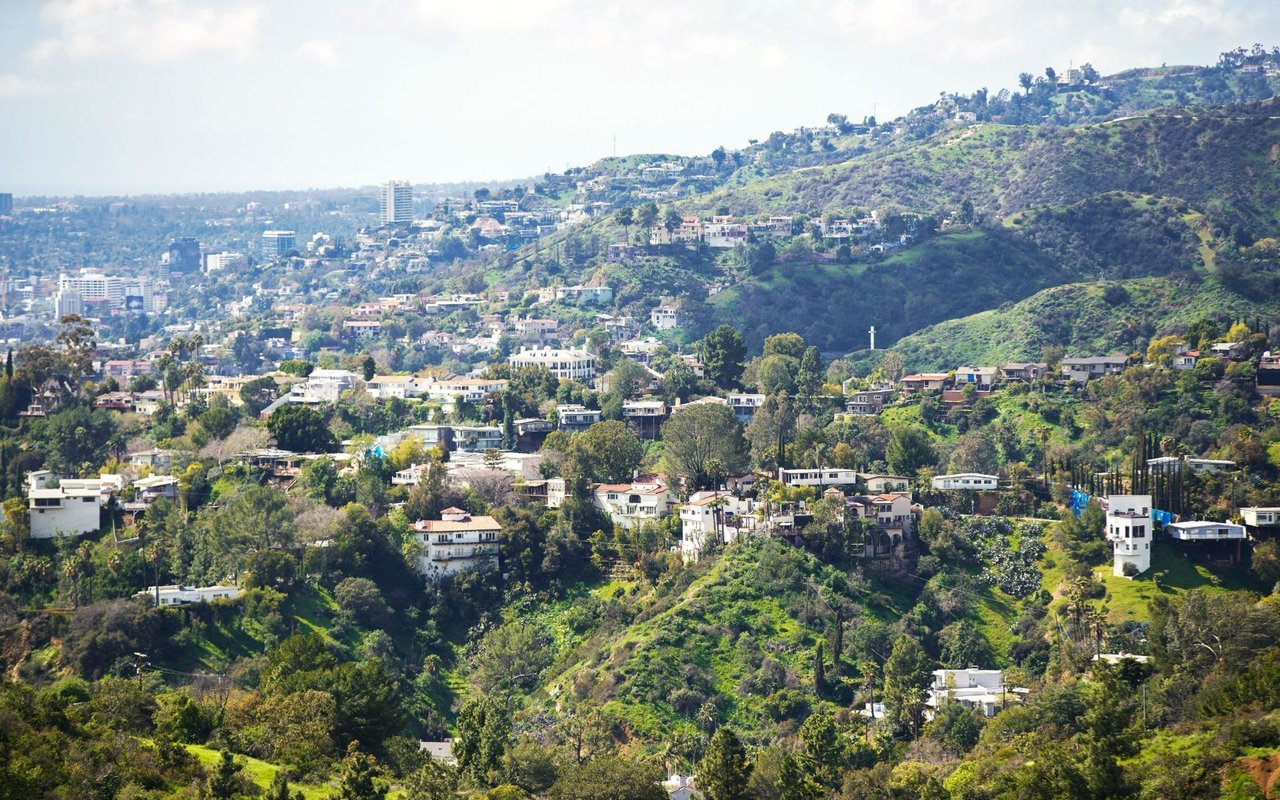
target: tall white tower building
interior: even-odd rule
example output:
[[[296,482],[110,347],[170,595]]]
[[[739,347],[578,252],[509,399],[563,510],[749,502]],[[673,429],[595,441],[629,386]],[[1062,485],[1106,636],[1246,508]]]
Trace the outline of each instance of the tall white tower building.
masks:
[[[1151,495],[1113,495],[1105,498],[1106,520],[1106,537],[1113,545],[1113,575],[1117,577],[1131,577],[1124,572],[1128,565],[1134,575],[1147,571],[1151,564],[1151,543],[1152,539],[1151,504]]]
[[[384,184],[381,197],[381,219],[384,224],[410,223],[413,219],[413,197],[412,184],[407,181],[398,181],[392,180]]]

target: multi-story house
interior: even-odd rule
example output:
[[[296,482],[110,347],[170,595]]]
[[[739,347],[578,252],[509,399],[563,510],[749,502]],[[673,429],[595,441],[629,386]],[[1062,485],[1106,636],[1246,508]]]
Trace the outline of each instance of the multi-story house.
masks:
[[[1100,502],[1106,513],[1106,538],[1113,544],[1113,575],[1117,577],[1129,577],[1149,570],[1151,562],[1151,544],[1153,529],[1150,495],[1110,495]]]
[[[43,539],[67,536],[77,536],[99,530],[103,487],[102,479],[82,480],[63,479],[60,483],[47,469],[30,472],[27,477],[27,496],[31,539]]]
[[[656,521],[670,515],[675,498],[663,477],[656,475],[646,475],[635,478],[630,484],[599,484],[594,487],[593,502],[596,507],[610,516],[614,523],[626,527],[636,527],[648,521]]]
[[[588,409],[583,406],[574,404],[562,404],[557,406],[556,412],[559,429],[572,433],[582,432],[591,426],[601,421],[601,411],[593,409]]]
[[[590,383],[595,377],[596,358],[583,350],[570,349],[536,348],[523,350],[510,356],[509,362],[512,367],[518,369],[524,367],[544,367],[557,378],[585,383]]]
[[[497,565],[499,553],[498,537],[502,527],[490,516],[471,516],[467,511],[457,508],[447,508],[441,514],[441,520],[420,520],[413,524],[414,535],[423,550],[418,560],[418,571],[429,578],[437,579],[471,569]]]

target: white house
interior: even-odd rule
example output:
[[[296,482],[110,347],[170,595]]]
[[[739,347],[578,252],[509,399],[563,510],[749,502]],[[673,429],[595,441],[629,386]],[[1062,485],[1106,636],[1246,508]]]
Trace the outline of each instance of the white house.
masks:
[[[594,487],[593,502],[596,507],[609,515],[614,523],[626,527],[636,527],[648,521],[656,521],[670,515],[675,498],[663,477],[655,475],[641,475],[628,484],[599,484]]]
[[[1212,541],[1243,540],[1247,538],[1245,527],[1239,524],[1204,521],[1186,521],[1167,524],[1164,531],[1174,540],[1189,542]]]
[[[509,362],[512,367],[518,369],[524,367],[544,367],[557,378],[585,383],[590,383],[595,376],[596,358],[585,351],[573,349],[535,348],[524,349],[510,356]]]
[[[931,482],[932,488],[939,490],[994,490],[998,488],[998,476],[975,473],[959,473],[955,474],[934,476]]]
[[[906,491],[910,484],[910,479],[904,476],[877,474],[864,474],[860,473],[859,476],[865,483],[868,494],[877,495],[892,492]]]
[[[855,486],[859,480],[857,470],[834,468],[811,469],[803,468],[778,470],[778,480],[788,487],[807,486],[821,487],[838,486]]]
[[[440,520],[421,520],[414,523],[414,534],[423,551],[418,564],[419,571],[425,576],[436,579],[487,565],[498,565],[498,536],[502,527],[490,516],[473,517],[463,509],[449,508],[443,511]]]
[[[756,412],[763,404],[766,398],[764,394],[746,393],[730,393],[727,397],[729,406],[734,412],[739,421],[746,423],[750,421]]]
[[[677,306],[667,305],[661,305],[651,310],[650,315],[650,320],[653,327],[658,330],[673,330],[679,327],[680,323],[680,310]]]
[[[554,300],[587,304],[607,305],[613,302],[613,288],[606,286],[579,286],[556,287]]]
[[[1126,578],[1126,567],[1136,570],[1135,575],[1150,569],[1152,528],[1150,495],[1127,496],[1123,495],[1113,495],[1105,498],[1106,522],[1106,537],[1113,545],[1113,576]]]
[[[243,590],[236,585],[218,585],[203,587],[189,587],[181,585],[162,585],[148,588],[136,593],[135,598],[146,598],[156,605],[169,606],[192,603],[209,602],[219,599],[234,599],[240,596]]]
[[[31,538],[44,539],[62,536],[75,536],[98,531],[100,527],[100,512],[103,493],[101,480],[82,481],[64,480],[56,486],[51,486],[55,477],[46,469],[29,473],[27,494]]]
[[[309,375],[304,383],[293,385],[293,391],[329,403],[337,402],[342,393],[359,385],[361,380],[356,374],[346,370],[330,369],[316,369]]]
[[[1007,701],[1010,693],[1019,698],[1025,690],[1006,686],[1001,670],[968,668],[964,669],[938,669],[933,672],[933,681],[928,690],[926,705],[933,713],[946,702],[958,702],[967,707],[976,709],[986,717],[993,717]]]
[[[602,418],[600,411],[575,404],[559,404],[556,409],[559,428],[571,433],[583,432],[592,425],[599,423]]]
[[[366,391],[376,399],[407,399],[418,396],[414,377],[409,375],[386,375],[384,376],[376,376],[366,383]]]
[[[444,410],[452,412],[459,401],[470,404],[480,403],[487,395],[505,390],[509,382],[503,379],[465,378],[455,377],[445,378],[425,377],[415,378],[414,386],[418,396],[438,401]]]
[[[1280,527],[1280,507],[1243,507],[1238,510],[1244,522],[1249,528]]]
[[[679,513],[682,529],[680,546],[682,557],[686,562],[697,561],[705,547],[719,535],[723,535],[726,543],[735,540],[741,528],[740,522],[749,517],[755,509],[755,501],[750,498],[741,498],[728,492],[714,491],[700,491],[691,496],[689,500],[680,507]]]

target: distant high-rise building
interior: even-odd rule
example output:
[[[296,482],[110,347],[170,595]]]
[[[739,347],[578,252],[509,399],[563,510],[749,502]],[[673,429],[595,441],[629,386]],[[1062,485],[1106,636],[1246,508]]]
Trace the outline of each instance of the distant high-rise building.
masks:
[[[413,199],[412,184],[406,181],[397,181],[393,180],[384,184],[381,197],[381,219],[384,224],[410,223],[413,219]]]
[[[54,318],[59,319],[67,315],[84,315],[84,306],[82,297],[75,290],[57,291],[54,296]]]
[[[75,293],[84,304],[106,303],[109,308],[121,308],[124,304],[125,287],[123,279],[101,273],[82,270],[79,274],[62,274],[59,278],[58,292],[64,294]]]
[[[201,245],[194,237],[182,237],[170,242],[167,251],[167,265],[170,273],[191,273],[198,272],[201,266]]]
[[[11,193],[0,193],[0,215],[4,215],[12,213],[13,207],[13,197]]]
[[[291,230],[269,230],[263,232],[263,258],[272,259],[283,256],[296,249],[296,233]]]

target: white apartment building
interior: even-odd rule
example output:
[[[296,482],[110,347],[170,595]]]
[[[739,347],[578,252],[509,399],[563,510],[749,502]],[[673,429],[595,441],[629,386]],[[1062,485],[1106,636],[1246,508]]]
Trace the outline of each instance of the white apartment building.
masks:
[[[204,256],[204,268],[207,273],[217,272],[245,264],[245,257],[243,253],[223,251],[218,253],[209,253]]]
[[[558,378],[585,383],[589,383],[595,378],[596,357],[585,351],[574,349],[536,348],[522,350],[510,356],[509,363],[513,368],[530,367],[544,367]]]
[[[380,200],[380,207],[381,219],[384,224],[394,224],[409,223],[413,221],[413,191],[411,182],[392,180],[383,185]]]
[[[413,525],[414,534],[424,553],[418,559],[418,569],[425,576],[436,579],[468,570],[498,563],[500,525],[490,516],[473,517],[463,509],[447,508],[442,512],[440,520],[420,520]]]
[[[1152,529],[1150,495],[1113,495],[1105,498],[1104,506],[1106,513],[1106,537],[1113,545],[1113,575],[1117,577],[1130,577],[1125,574],[1126,566],[1137,571],[1133,574],[1140,574],[1150,569]]]
[[[58,293],[64,296],[71,294],[77,295],[82,303],[106,301],[109,307],[114,309],[123,307],[125,294],[125,280],[119,277],[105,275],[104,273],[83,270],[76,274],[63,273],[59,276]]]

